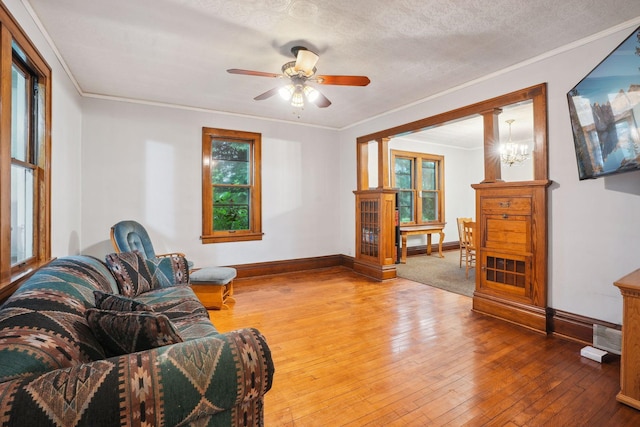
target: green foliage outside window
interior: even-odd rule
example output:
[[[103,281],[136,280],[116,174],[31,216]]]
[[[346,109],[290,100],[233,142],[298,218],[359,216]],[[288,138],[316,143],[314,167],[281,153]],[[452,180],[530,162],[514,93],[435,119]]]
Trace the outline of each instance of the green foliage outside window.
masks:
[[[211,176],[213,187],[213,227],[215,231],[230,230],[246,230],[250,228],[249,220],[250,216],[250,185],[251,181],[250,168],[250,143],[221,140],[213,140],[212,145],[212,155]]]
[[[437,216],[438,209],[437,188],[436,162],[431,160],[422,160],[422,221],[425,222],[438,220],[438,214]]]
[[[413,203],[413,191],[411,191],[413,187],[413,160],[409,159],[397,158],[395,162],[395,186],[401,190],[398,193],[398,204],[400,220],[402,223],[414,221],[413,212],[414,212]],[[401,191],[403,190],[410,190],[408,191]]]

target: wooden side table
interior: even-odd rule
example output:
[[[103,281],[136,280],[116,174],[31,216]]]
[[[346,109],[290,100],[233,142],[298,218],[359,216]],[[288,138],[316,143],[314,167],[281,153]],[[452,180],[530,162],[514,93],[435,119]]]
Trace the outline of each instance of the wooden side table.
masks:
[[[439,256],[443,258],[442,246],[444,238],[444,234],[443,230],[445,225],[443,222],[442,224],[419,225],[405,226],[401,226],[400,229],[402,249],[401,256],[401,263],[406,263],[407,251],[407,236],[412,235],[418,235],[425,234],[427,237],[427,255],[431,255],[432,250],[431,241],[431,234],[435,233],[439,234]]]
[[[623,297],[623,315],[621,361],[620,377],[621,389],[615,398],[620,402],[640,410],[640,268],[614,282],[614,285],[618,287]]]

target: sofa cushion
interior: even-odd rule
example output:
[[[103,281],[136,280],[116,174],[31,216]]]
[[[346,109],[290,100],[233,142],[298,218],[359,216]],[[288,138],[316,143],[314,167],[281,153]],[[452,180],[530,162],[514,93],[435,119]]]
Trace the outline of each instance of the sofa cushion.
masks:
[[[188,262],[183,256],[172,254],[171,256],[148,258],[146,261],[152,276],[152,288],[155,289],[178,285],[187,284],[189,283],[189,277]]]
[[[86,316],[88,323],[96,337],[110,356],[121,355],[182,342],[183,341],[172,323],[164,314],[149,312],[124,312],[95,309],[87,309]]]
[[[129,298],[116,294],[107,293],[97,290],[94,292],[96,308],[104,310],[121,311],[127,312],[128,311],[154,311],[151,307],[145,304]]]
[[[105,259],[108,266],[113,273],[116,279],[120,293],[127,297],[134,297],[142,293],[152,289],[152,280],[150,271],[144,257],[138,251],[133,252],[125,252],[108,254]]]

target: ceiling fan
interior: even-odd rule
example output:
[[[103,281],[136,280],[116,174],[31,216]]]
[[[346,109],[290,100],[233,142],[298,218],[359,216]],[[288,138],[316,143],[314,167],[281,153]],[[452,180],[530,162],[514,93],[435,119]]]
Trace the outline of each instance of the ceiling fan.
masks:
[[[254,100],[262,100],[270,98],[277,93],[286,100],[290,101],[293,107],[304,107],[304,98],[321,108],[328,107],[332,103],[327,97],[307,83],[313,83],[331,85],[356,86],[367,86],[371,80],[365,76],[323,75],[316,75],[316,64],[320,56],[302,46],[295,46],[290,50],[297,60],[285,63],[282,67],[282,74],[238,69],[228,69],[227,73],[278,78],[287,78],[291,81],[283,86],[274,88],[255,97]]]

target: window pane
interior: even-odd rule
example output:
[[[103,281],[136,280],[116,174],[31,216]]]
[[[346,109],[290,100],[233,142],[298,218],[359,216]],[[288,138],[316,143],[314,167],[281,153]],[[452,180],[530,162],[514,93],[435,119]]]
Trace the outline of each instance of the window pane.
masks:
[[[16,159],[23,161],[28,161],[27,155],[28,139],[28,120],[29,116],[28,111],[29,106],[28,99],[28,81],[27,77],[22,70],[13,65],[12,68],[12,107],[11,116],[12,120],[11,129],[11,156]]]
[[[246,230],[250,228],[249,219],[250,210],[249,206],[250,196],[250,189],[245,187],[217,186],[213,188],[213,227],[215,231],[234,230]]]
[[[422,161],[422,190],[437,190],[436,181],[436,162],[432,161]]]
[[[437,215],[438,209],[438,203],[437,192],[432,192],[422,191],[422,222],[430,221],[434,221],[438,220]]]
[[[214,140],[212,143],[212,160],[211,171],[213,184],[249,185],[250,181],[250,170],[249,166],[250,158],[250,143],[222,141],[223,140]]]
[[[411,159],[395,158],[395,185],[397,188],[408,189],[413,189],[412,170],[412,166],[413,162]]]
[[[400,223],[409,222],[413,222],[414,218],[413,211],[414,213],[413,204],[413,192],[409,191],[398,191],[398,199],[400,219]]]
[[[21,166],[11,165],[11,260],[12,266],[33,257],[33,221],[34,179],[32,170]]]
[[[412,167],[412,160],[408,159],[396,158],[395,170],[396,174],[406,174],[410,175],[411,173]]]

